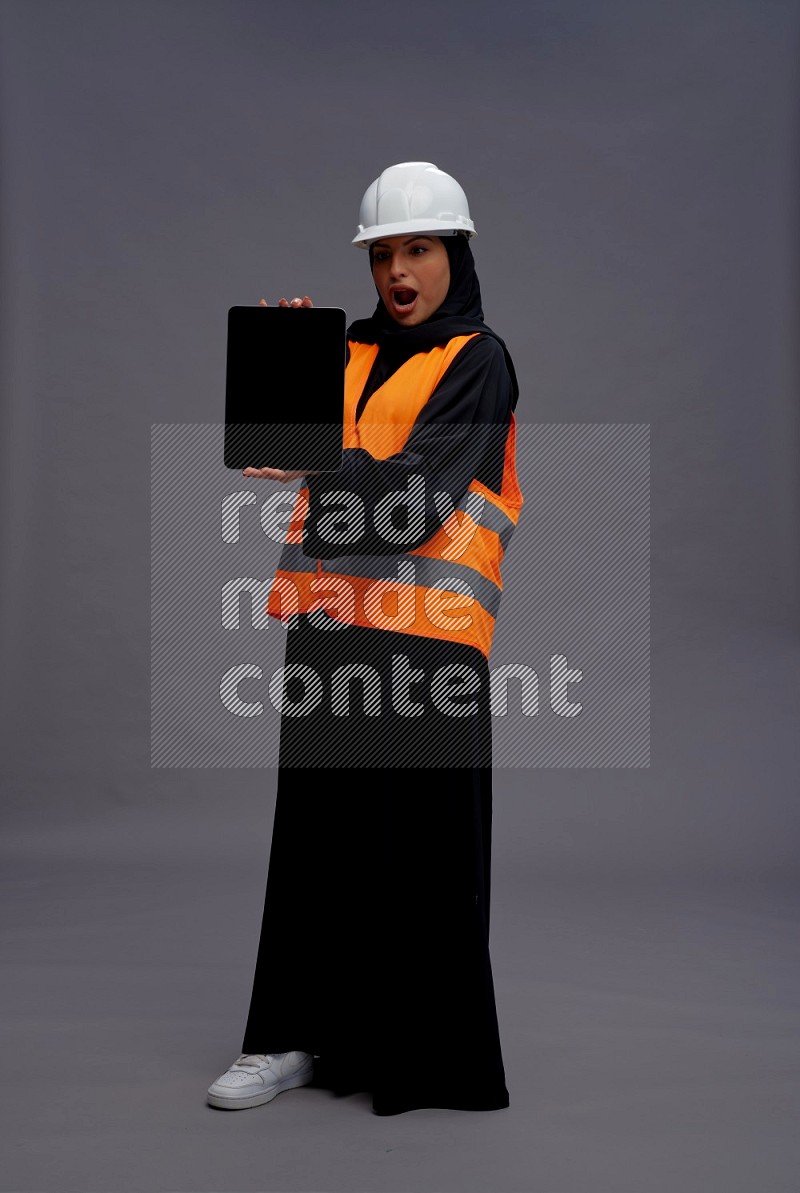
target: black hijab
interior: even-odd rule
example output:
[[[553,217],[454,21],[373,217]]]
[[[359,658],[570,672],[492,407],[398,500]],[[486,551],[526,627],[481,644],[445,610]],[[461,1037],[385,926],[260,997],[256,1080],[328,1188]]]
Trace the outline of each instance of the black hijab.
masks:
[[[479,282],[476,272],[474,260],[468,238],[461,234],[440,237],[448,255],[450,267],[450,284],[444,300],[433,314],[416,326],[404,327],[393,318],[380,297],[371,317],[354,321],[346,330],[347,340],[379,345],[379,355],[392,373],[411,356],[443,344],[455,336],[480,332],[497,340],[503,349],[513,388],[513,407],[517,403],[519,389],[513,363],[504,341],[484,323]],[[373,247],[369,246],[370,268],[373,264]]]

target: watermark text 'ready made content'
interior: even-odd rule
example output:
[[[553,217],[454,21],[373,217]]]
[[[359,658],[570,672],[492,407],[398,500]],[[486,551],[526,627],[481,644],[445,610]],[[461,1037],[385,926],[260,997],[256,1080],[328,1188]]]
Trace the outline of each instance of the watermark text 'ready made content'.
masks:
[[[405,473],[404,483],[373,502],[347,486],[327,483],[315,502],[312,554],[303,480],[288,486],[241,476],[220,464],[222,428],[216,424],[159,424],[152,427],[151,758],[152,766],[223,767],[277,766],[281,717],[306,718],[325,704],[335,717],[394,715],[411,735],[428,707],[447,719],[471,717],[489,700],[495,765],[518,767],[649,766],[649,426],[641,424],[517,425],[517,467],[524,503],[515,528],[485,493],[471,489],[457,497],[432,484],[420,469]],[[401,648],[378,668],[359,656],[317,673],[313,657],[286,661],[288,637],[298,628],[301,614],[323,641],[353,625],[473,644],[476,620],[492,617],[491,667],[487,668],[447,662],[425,671]],[[495,537],[504,544],[500,553],[483,550]],[[502,556],[502,580],[492,563]]]

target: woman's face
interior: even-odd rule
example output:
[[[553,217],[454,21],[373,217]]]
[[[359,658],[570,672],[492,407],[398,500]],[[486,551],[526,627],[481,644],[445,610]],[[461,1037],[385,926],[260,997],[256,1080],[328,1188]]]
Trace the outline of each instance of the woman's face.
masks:
[[[400,324],[408,327],[420,324],[436,311],[446,297],[450,282],[450,271],[448,254],[440,237],[427,235],[415,236],[398,235],[381,239],[373,244],[373,277],[384,305],[394,319]]]

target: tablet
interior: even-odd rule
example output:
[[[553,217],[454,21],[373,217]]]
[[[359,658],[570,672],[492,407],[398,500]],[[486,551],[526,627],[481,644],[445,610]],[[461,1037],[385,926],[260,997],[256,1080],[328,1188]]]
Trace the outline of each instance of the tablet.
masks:
[[[338,471],[342,460],[347,315],[342,308],[327,307],[233,306],[228,313],[224,456],[225,466],[241,470],[249,466],[312,471]]]

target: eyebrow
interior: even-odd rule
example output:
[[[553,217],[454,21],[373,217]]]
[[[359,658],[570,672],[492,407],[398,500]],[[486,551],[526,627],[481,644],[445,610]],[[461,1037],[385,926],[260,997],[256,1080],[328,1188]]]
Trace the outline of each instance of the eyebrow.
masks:
[[[413,241],[421,239],[431,241],[433,237],[422,235],[414,236],[408,238],[402,242],[403,246],[404,246]],[[373,243],[373,248],[380,247],[390,247],[386,241],[377,241]]]

